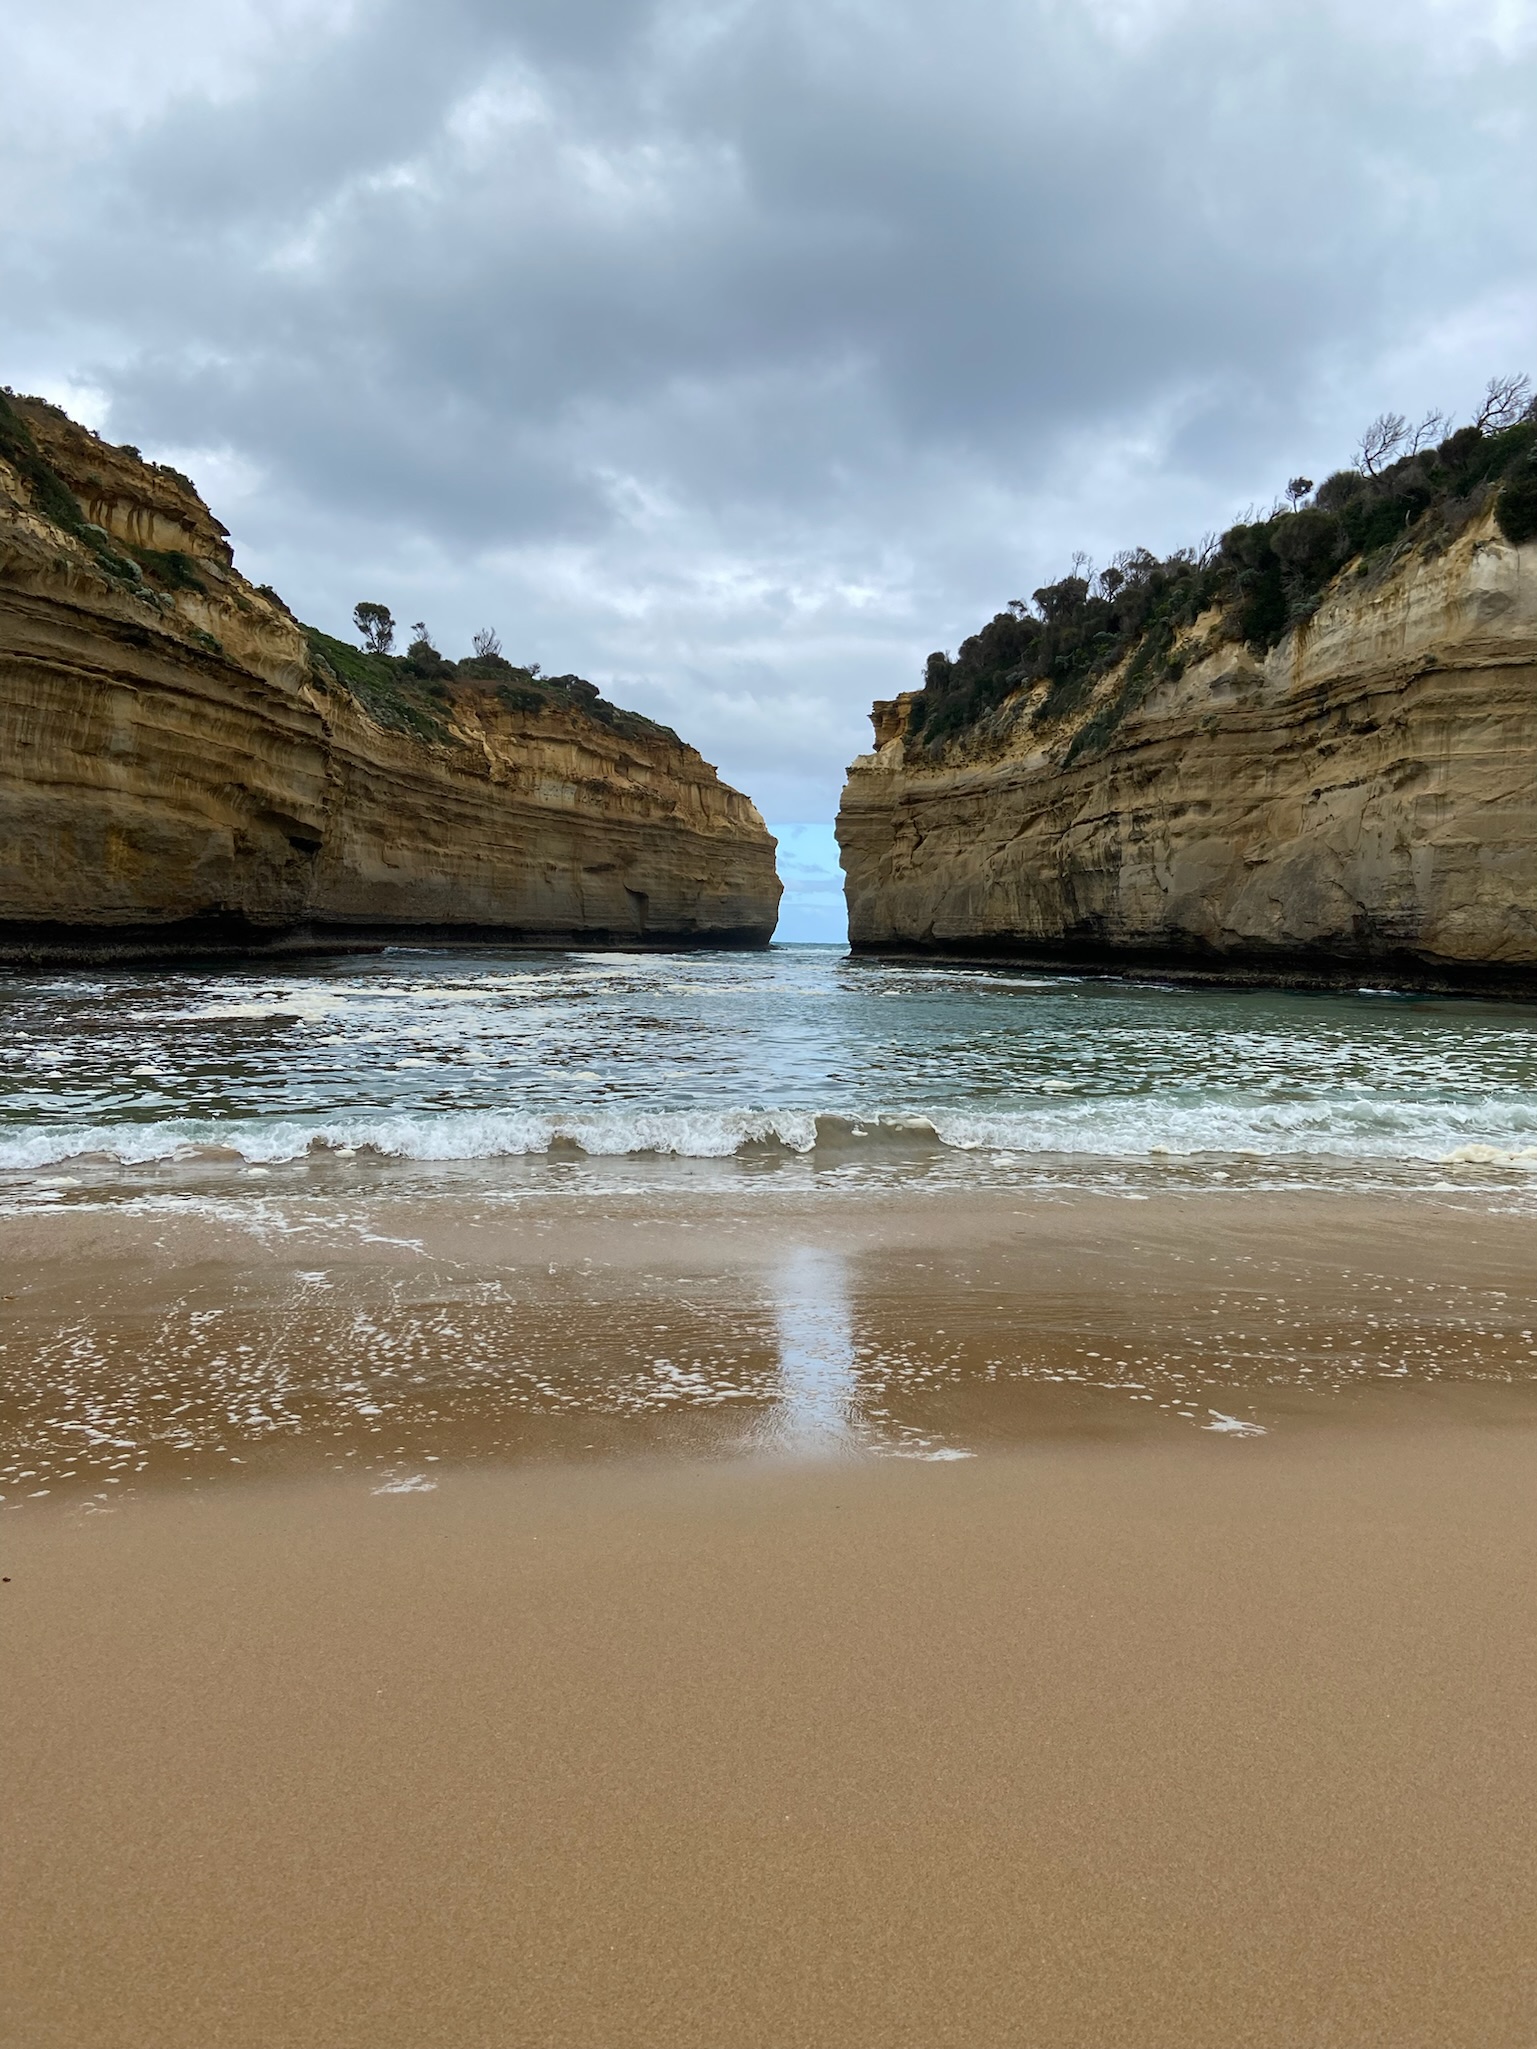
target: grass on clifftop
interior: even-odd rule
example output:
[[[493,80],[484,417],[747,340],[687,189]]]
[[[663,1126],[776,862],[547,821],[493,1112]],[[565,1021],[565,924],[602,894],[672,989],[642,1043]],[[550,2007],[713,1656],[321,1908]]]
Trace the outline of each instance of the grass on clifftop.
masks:
[[[403,659],[367,653],[307,625],[304,630],[314,665],[323,677],[332,678],[351,693],[378,724],[425,740],[442,741],[450,737],[446,716],[450,698],[443,684],[406,673]]]
[[[908,717],[908,744],[937,758],[949,740],[972,731],[1015,692],[1044,681],[1048,686],[1033,721],[1048,726],[1078,713],[1105,674],[1125,662],[1121,688],[1071,739],[1067,759],[1098,751],[1156,683],[1181,673],[1177,634],[1215,606],[1226,635],[1262,654],[1313,614],[1333,577],[1354,560],[1365,575],[1412,544],[1433,553],[1492,501],[1500,530],[1515,544],[1537,537],[1537,402],[1526,403],[1526,379],[1492,383],[1515,399],[1430,445],[1395,454],[1410,438],[1402,421],[1380,420],[1363,440],[1362,466],[1337,471],[1314,491],[1309,479],[1295,479],[1291,506],[1231,527],[1218,541],[1159,559],[1143,548],[1124,553],[1097,575],[1080,570],[1034,591],[1031,605],[1016,601],[963,643],[955,657],[933,653]]]
[[[578,713],[623,734],[681,744],[674,730],[607,702],[594,684],[572,674],[546,678],[535,669],[521,668],[496,655],[474,656],[455,663],[424,643],[415,643],[404,656],[369,653],[306,625],[304,629],[316,667],[348,690],[378,723],[435,742],[452,738],[448,718],[455,690],[468,686],[491,696],[507,710],[526,713],[557,709]]]
[[[577,714],[632,738],[683,745],[673,729],[606,701],[597,686],[574,674],[546,677],[535,667],[519,667],[493,651],[456,662],[444,658],[423,636],[400,655],[370,652],[304,625],[312,663],[323,684],[347,690],[377,723],[431,743],[453,740],[451,716],[455,692],[473,689],[518,713],[559,710]],[[61,408],[44,399],[23,396],[0,386],[0,457],[20,478],[33,511],[87,549],[106,576],[123,591],[167,611],[174,592],[207,593],[196,559],[183,551],[154,549],[126,542],[118,546],[103,528],[87,521],[79,499],[44,454],[27,413],[73,424]],[[148,464],[148,468],[170,478],[196,498],[192,481],[166,464]],[[221,643],[204,629],[183,627],[207,651],[222,653]],[[291,619],[295,616],[270,584],[257,589]],[[117,452],[141,463],[140,450],[125,443]]]

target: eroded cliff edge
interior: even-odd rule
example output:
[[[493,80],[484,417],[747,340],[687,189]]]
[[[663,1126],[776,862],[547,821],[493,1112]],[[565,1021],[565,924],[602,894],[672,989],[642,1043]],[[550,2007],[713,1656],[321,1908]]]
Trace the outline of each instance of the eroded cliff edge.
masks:
[[[186,478],[101,441],[43,402],[7,397],[0,418],[0,958],[17,962],[162,956],[176,951],[349,943],[398,935],[626,945],[755,946],[771,939],[780,895],[772,839],[753,805],[667,729],[608,705],[577,678],[537,681],[503,663],[443,665],[443,676],[406,677],[304,629],[272,591],[252,587],[234,568],[226,535]]]
[[[1075,692],[1043,679],[1021,683],[971,724],[935,743],[925,739],[922,692],[875,706],[876,750],[852,764],[838,821],[854,948],[1172,970],[1230,978],[1537,994],[1537,543],[1507,538],[1488,492],[1342,568],[1268,652],[1236,637],[1218,606],[1130,652]]]

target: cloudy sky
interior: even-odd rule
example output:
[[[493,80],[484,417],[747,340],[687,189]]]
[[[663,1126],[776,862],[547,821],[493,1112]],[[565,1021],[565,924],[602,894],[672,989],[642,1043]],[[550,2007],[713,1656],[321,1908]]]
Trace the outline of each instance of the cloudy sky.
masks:
[[[923,659],[1087,552],[1196,540],[1302,471],[1321,478],[1379,409],[1469,411],[1491,371],[1537,369],[1537,0],[685,0],[61,0],[12,15],[0,88],[0,382],[54,396],[106,433],[189,470],[233,532],[241,566],[335,633],[361,596],[428,623],[449,654],[491,623],[514,656],[589,675],[617,698],[678,726],[776,821],[827,822],[847,760],[867,744],[869,701],[915,682]],[[825,838],[796,841],[808,874]]]

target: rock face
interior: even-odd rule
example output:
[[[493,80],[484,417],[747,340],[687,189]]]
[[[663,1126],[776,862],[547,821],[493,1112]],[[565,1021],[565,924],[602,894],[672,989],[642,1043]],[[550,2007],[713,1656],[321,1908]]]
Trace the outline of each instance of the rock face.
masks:
[[[10,398],[0,419],[0,959],[139,958],[213,946],[331,945],[400,933],[613,945],[763,946],[772,936],[780,893],[772,840],[753,805],[665,728],[559,689],[498,690],[495,677],[447,683],[393,717],[349,684],[273,592],[253,588],[235,571],[226,537],[186,479],[102,442],[39,401]]]
[[[937,761],[907,737],[912,694],[875,706],[876,751],[851,765],[838,824],[854,947],[875,952],[1003,953],[1040,960],[1183,969],[1222,977],[1537,992],[1537,544],[1511,545],[1486,510],[1448,544],[1407,548],[1369,572],[1352,565],[1335,578],[1314,617],[1258,659],[1205,617],[1184,638],[1182,675],[1159,682],[1097,752],[1072,743],[1123,682],[1113,671],[1070,721],[1042,733],[1024,704]]]

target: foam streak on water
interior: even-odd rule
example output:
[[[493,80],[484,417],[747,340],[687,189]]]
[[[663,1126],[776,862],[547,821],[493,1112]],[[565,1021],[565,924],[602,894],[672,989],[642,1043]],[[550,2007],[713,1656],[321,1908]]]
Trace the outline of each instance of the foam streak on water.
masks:
[[[1470,1166],[1519,1185],[1537,1180],[1537,1014],[1527,1007],[1427,998],[1187,989],[989,969],[891,967],[851,960],[833,948],[781,947],[764,954],[673,956],[388,953],[292,968],[10,978],[0,989],[0,1167],[45,1189],[50,1169],[81,1160],[132,1165],[191,1157],[267,1167],[321,1153],[433,1162],[580,1156],[914,1161],[965,1160],[981,1173],[1067,1160],[1084,1176],[1167,1162],[1218,1178],[1253,1160],[1344,1169],[1391,1165],[1429,1178]]]

